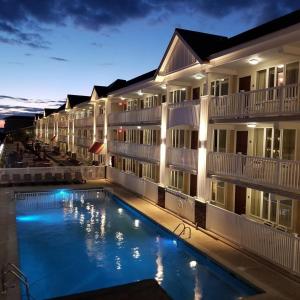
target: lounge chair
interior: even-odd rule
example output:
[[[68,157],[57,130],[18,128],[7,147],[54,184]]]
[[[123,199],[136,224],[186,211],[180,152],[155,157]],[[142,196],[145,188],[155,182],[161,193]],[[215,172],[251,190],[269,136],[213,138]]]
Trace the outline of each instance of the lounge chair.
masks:
[[[75,172],[75,177],[73,181],[75,184],[82,184],[87,182],[85,181],[87,180],[83,179],[82,174],[81,172]]]

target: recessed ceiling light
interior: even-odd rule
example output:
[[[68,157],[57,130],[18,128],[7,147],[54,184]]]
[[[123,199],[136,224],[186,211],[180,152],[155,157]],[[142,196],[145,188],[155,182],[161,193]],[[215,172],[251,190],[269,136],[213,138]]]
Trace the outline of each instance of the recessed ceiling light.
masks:
[[[250,123],[246,125],[248,126],[247,127],[251,128],[255,128],[257,124],[255,123]]]
[[[257,65],[259,63],[259,59],[256,58],[252,58],[248,60],[248,63],[252,65]]]
[[[143,94],[142,90],[140,90],[136,93],[140,96],[144,95]]]
[[[197,73],[199,74],[195,74],[194,77],[195,79],[199,80],[205,77],[202,73]]]
[[[183,91],[184,91],[187,89],[185,88],[180,89]]]
[[[284,66],[285,65],[282,64],[278,65],[278,68],[283,68]]]
[[[165,84],[161,85],[162,90],[163,89],[166,89],[166,87],[167,89],[166,84]]]

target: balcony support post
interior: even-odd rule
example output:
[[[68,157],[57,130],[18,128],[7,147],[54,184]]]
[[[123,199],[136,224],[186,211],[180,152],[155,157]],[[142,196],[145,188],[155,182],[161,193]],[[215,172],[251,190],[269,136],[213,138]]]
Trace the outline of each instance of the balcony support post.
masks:
[[[198,160],[197,192],[197,196],[201,201],[205,202],[209,200],[209,180],[207,177],[207,168],[206,164],[207,148],[208,124],[208,111],[210,96],[201,98],[200,110],[200,114],[199,137]]]
[[[168,180],[166,172],[166,150],[167,146],[166,144],[167,130],[168,110],[168,98],[169,93],[167,91],[167,101],[166,103],[162,103],[162,107],[161,126],[161,136],[160,155],[160,183],[162,186],[166,186],[168,184]]]

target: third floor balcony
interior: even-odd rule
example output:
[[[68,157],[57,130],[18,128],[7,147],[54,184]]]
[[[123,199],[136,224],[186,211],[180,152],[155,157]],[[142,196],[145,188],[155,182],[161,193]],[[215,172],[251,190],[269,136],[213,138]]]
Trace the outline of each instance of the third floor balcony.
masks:
[[[154,145],[148,145],[131,143],[116,141],[109,141],[108,144],[108,151],[115,154],[119,154],[140,159],[144,159],[151,162],[151,161],[158,162],[160,159],[160,146]]]
[[[221,96],[213,96],[210,101],[209,111],[210,119],[214,121],[231,121],[235,122],[244,121],[248,119],[253,120],[259,120],[269,118],[281,118],[300,117],[300,101],[299,84],[291,84],[293,85],[288,85],[269,88],[258,90],[254,90],[246,92],[241,92],[229,95]]]
[[[93,116],[89,116],[91,117],[88,117],[77,119],[74,120],[74,126],[80,128],[89,127],[93,126]]]
[[[125,125],[146,124],[160,124],[161,118],[161,106],[157,106],[155,107],[137,110],[118,112],[114,112],[108,115],[108,121],[109,125]]]

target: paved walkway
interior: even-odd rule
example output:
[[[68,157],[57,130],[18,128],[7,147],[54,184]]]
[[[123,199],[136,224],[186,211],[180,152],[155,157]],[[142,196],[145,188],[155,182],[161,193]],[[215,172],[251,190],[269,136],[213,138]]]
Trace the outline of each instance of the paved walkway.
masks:
[[[192,245],[227,269],[231,271],[248,282],[265,291],[265,293],[250,297],[248,299],[258,300],[271,299],[299,299],[300,291],[300,282],[290,277],[286,276],[284,272],[261,259],[257,259],[238,249],[234,248],[220,240],[199,230],[192,228],[192,236],[188,241]],[[146,200],[140,198],[134,194],[117,185],[112,184],[104,180],[100,180],[81,185],[57,186],[21,187],[14,189],[20,191],[37,191],[48,190],[58,188],[90,188],[103,186],[111,188],[114,194],[121,198],[128,204],[141,212],[153,220],[159,223],[171,232],[182,220],[174,215]],[[0,231],[1,237],[0,242],[9,244],[0,251],[0,265],[9,259],[17,264],[18,260],[16,254],[17,245],[15,232],[14,211],[14,206],[12,202],[7,199],[6,200],[1,197],[0,205]],[[10,215],[2,219],[5,209]],[[2,194],[5,193],[8,189],[3,189]],[[19,298],[2,298],[10,300]],[[2,237],[3,233],[5,237]]]

